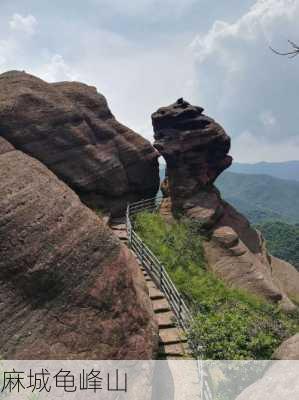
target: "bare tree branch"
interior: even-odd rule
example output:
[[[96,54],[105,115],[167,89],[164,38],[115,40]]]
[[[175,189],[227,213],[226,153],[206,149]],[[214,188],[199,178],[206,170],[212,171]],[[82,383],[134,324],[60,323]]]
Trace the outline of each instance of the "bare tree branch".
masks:
[[[293,58],[299,55],[299,46],[295,43],[289,40],[288,39],[288,43],[291,45],[292,49],[291,51],[285,52],[280,52],[276,50],[270,46],[268,47],[276,54],[282,56],[288,56],[289,58]]]

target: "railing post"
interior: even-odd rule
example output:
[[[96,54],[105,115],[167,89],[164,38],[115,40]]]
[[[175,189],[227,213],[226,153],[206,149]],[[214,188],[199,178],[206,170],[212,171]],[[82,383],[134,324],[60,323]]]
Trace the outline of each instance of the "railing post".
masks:
[[[131,222],[129,217],[129,231],[128,238],[131,248],[132,246],[132,227]]]
[[[173,310],[178,322],[185,331],[189,328],[192,321],[193,320],[192,315],[186,306],[182,297],[178,292],[170,277],[168,275],[163,265],[155,256],[151,251],[147,252],[147,247],[142,240],[136,233],[134,229],[134,225],[131,221],[131,218],[145,209],[149,209],[153,212],[157,210],[161,202],[161,198],[157,197],[155,199],[151,199],[130,204],[127,205],[126,218],[128,239],[131,249],[133,242],[136,255],[139,259],[142,266],[152,274],[153,272],[154,281],[161,286],[158,288],[165,294]],[[194,343],[190,339],[190,343],[193,348]],[[203,390],[204,396],[206,392]]]
[[[127,229],[128,241],[131,248],[132,246],[131,247],[132,238],[132,227],[130,219],[130,206],[131,205],[127,204],[126,215],[126,223]]]
[[[132,248],[132,228],[130,223],[128,231],[128,240],[130,248]]]
[[[182,298],[180,294],[179,299],[179,315],[181,325],[183,323],[184,323],[182,316]]]
[[[144,244],[142,240],[141,242],[141,255],[140,253],[141,261],[141,262],[144,267]]]
[[[160,265],[160,287],[162,290],[163,286],[163,267],[161,263]]]

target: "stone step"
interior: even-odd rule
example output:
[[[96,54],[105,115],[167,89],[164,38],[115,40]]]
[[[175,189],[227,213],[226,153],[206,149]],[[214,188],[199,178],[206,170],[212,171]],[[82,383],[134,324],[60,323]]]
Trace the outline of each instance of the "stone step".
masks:
[[[111,227],[113,225],[126,224],[126,217],[121,217],[119,218],[110,218],[110,219],[109,223]]]
[[[190,357],[186,357],[185,355],[176,356],[168,355],[164,355],[164,360],[180,360],[185,359]]]
[[[169,311],[165,312],[160,312],[155,314],[155,319],[157,322],[159,328],[167,328],[176,327],[176,321],[173,312]]]
[[[187,340],[184,336],[182,332],[177,328],[167,328],[163,329],[159,329],[159,335],[160,343],[166,345],[171,344],[175,344],[185,342],[187,342]]]
[[[114,230],[113,229],[113,233],[120,239],[124,238],[124,239],[128,240],[127,232],[126,231]]]
[[[150,289],[149,287],[149,295],[152,300],[157,300],[165,298],[165,297],[161,291],[155,287],[151,287]]]
[[[172,311],[169,303],[162,292],[158,288],[132,249],[130,251],[132,252],[143,274],[147,287],[149,291],[149,295],[155,315],[155,319],[159,329],[159,338],[160,342],[159,351],[159,359],[183,359],[190,357],[191,352],[188,348],[187,340],[184,335],[181,329],[177,328],[177,322],[175,316]],[[123,232],[119,229],[115,229],[114,232]]]
[[[171,310],[170,306],[168,302],[164,297],[163,299],[157,300],[152,300],[153,308],[153,309],[155,313],[162,312],[171,311]]]
[[[159,349],[159,353],[162,354],[163,354],[168,357],[179,357],[179,358],[188,356],[187,355],[188,347],[185,343],[176,343],[174,344],[160,345]]]
[[[157,288],[153,281],[152,280],[147,282],[147,286],[150,291],[151,288],[155,288],[156,289]]]
[[[111,224],[111,229],[114,230],[128,231],[127,230],[126,224],[113,224],[112,226]]]

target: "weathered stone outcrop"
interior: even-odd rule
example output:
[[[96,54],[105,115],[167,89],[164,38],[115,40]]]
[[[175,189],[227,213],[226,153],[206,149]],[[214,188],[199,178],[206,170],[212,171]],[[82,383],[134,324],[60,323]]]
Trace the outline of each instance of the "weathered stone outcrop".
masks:
[[[294,300],[299,304],[299,275],[297,270],[294,266],[287,262],[278,258],[271,256],[271,264],[273,276],[276,283],[278,287],[286,293]]]
[[[289,338],[282,343],[276,350],[273,355],[273,359],[280,360],[299,360],[299,334],[297,334]]]
[[[211,187],[211,185],[222,171],[231,165],[232,159],[228,154],[230,147],[230,139],[221,127],[213,120],[203,114],[203,109],[199,107],[193,106],[181,99],[170,106],[161,108],[152,115],[152,119],[155,136],[155,146],[165,159],[167,164],[167,173],[170,195],[175,209],[187,212],[190,209],[194,209],[197,203],[197,197],[201,196],[202,201],[205,202],[203,189]],[[207,201],[210,202],[213,198],[212,191]]]
[[[37,160],[15,149],[0,137],[0,319],[1,323],[0,354],[7,359],[149,359],[154,357],[157,346],[157,330],[144,280],[135,259],[127,248],[104,225],[99,217],[80,202],[79,197],[65,184]],[[23,141],[21,133],[18,140]]]
[[[15,150],[13,146],[3,138],[0,137],[0,155],[8,152],[13,151]]]
[[[23,72],[12,71],[0,75],[0,134],[19,150],[38,159],[77,192],[83,201],[92,206],[107,209],[116,215],[124,212],[126,202],[154,196],[159,186],[159,177],[156,151],[148,141],[116,120],[108,107],[105,97],[97,92],[96,88],[75,82],[66,82],[50,84]]]
[[[176,103],[159,109],[152,117],[155,136],[155,146],[167,162],[167,177],[162,189],[166,198],[162,204],[161,211],[169,220],[169,211],[171,207],[173,214],[180,213],[197,221],[205,231],[207,239],[204,243],[205,254],[209,267],[218,276],[228,283],[236,287],[243,288],[255,294],[260,295],[271,301],[279,302],[285,310],[294,310],[295,306],[288,296],[294,296],[294,288],[279,279],[278,273],[273,274],[273,266],[276,262],[268,253],[263,238],[260,233],[251,227],[247,219],[226,202],[221,199],[220,193],[214,185],[214,181],[220,173],[231,165],[232,159],[228,154],[230,149],[230,139],[221,126],[211,119],[203,114],[203,109],[189,104],[180,98]],[[292,271],[292,276],[296,275],[297,283],[299,278],[298,271]]]

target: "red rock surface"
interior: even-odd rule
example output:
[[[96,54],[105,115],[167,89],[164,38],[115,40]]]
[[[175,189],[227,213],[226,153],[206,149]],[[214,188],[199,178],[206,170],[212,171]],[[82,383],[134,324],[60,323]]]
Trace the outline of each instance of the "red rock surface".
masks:
[[[203,108],[194,106],[180,98],[177,102],[167,107],[162,107],[152,115],[152,121],[155,134],[155,146],[166,161],[170,192],[175,208],[179,208],[184,207],[185,199],[191,199],[193,195],[197,195],[200,190],[209,187],[215,180],[220,173],[231,165],[232,159],[228,154],[230,147],[230,139],[221,126],[210,118],[203,114]]]
[[[164,197],[171,196],[162,202],[161,212],[169,222],[171,208],[173,215],[182,213],[186,216],[198,222],[206,232],[208,240],[204,241],[205,254],[209,267],[219,277],[229,284],[252,292],[274,302],[279,302],[285,310],[292,310],[296,308],[289,297],[299,297],[299,273],[291,268],[287,268],[291,281],[296,283],[292,284],[286,279],[281,279],[281,268],[276,268],[277,262],[267,251],[262,235],[249,225],[249,221],[229,204],[222,200],[219,191],[213,184],[218,175],[231,164],[232,159],[228,154],[230,147],[230,139],[222,127],[210,118],[204,115],[201,107],[192,106],[180,98],[176,103],[159,109],[152,117],[155,136],[155,146],[166,161],[167,165],[166,180],[162,185],[162,190]]]
[[[0,319],[1,323],[0,354],[6,359],[149,359],[154,358],[158,343],[157,330],[144,279],[133,256],[102,222],[98,216],[80,202],[79,197],[40,162],[15,149],[0,137]]]
[[[0,131],[2,136],[18,149],[38,159],[71,187],[89,205],[107,209],[116,215],[123,214],[127,200],[135,200],[154,196],[159,186],[157,153],[148,141],[116,120],[108,107],[105,97],[97,92],[96,88],[75,82],[66,82],[50,84],[23,72],[12,71],[0,75]]]
[[[273,355],[273,359],[280,360],[299,360],[299,334],[297,334],[289,338],[282,343],[276,350]],[[298,368],[298,363],[297,366]]]

